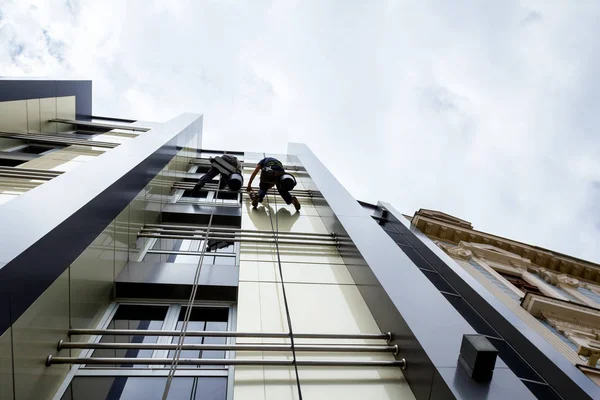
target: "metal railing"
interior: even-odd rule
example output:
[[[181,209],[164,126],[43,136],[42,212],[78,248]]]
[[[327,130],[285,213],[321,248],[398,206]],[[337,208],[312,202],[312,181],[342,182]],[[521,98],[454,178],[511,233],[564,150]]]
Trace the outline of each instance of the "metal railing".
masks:
[[[299,198],[323,198],[323,197],[320,191],[306,190],[303,189],[299,190],[291,190],[290,194]],[[247,186],[244,186],[237,192],[226,189],[220,189],[214,184],[207,184],[199,191],[205,192],[216,191],[220,193],[242,193],[246,191]],[[173,189],[192,190],[197,182],[186,182],[180,181],[178,182],[174,182],[172,186]],[[278,194],[276,188],[272,188],[267,191],[267,194]]]
[[[150,224],[142,228],[138,234],[138,237],[165,239],[204,240],[207,232],[205,227],[172,225],[162,225]],[[255,230],[247,230],[231,228],[211,228],[207,240],[221,240],[227,242],[269,244],[273,237],[273,232],[269,231]],[[342,244],[351,244],[352,242],[347,238],[330,234],[287,232],[279,232],[279,243],[283,245],[304,245],[327,246],[338,246]]]
[[[395,367],[405,369],[406,363],[405,359],[398,360],[382,361],[360,360],[299,360],[277,359],[213,359],[191,358],[180,358],[177,364],[182,365],[245,366],[296,366],[335,367]],[[58,357],[48,355],[45,365],[50,366],[56,364],[75,364],[98,365],[171,365],[173,358],[112,358]]]
[[[215,351],[283,352],[292,351],[292,344],[194,344],[146,343],[117,343],[67,342],[60,340],[57,346],[58,351],[66,349],[160,350],[175,350],[179,345],[182,350],[202,351],[211,350]],[[221,359],[179,358],[179,365],[252,366],[281,366],[360,367],[393,367],[406,368],[406,362],[404,358],[397,360],[334,360],[286,359],[249,359],[225,358]],[[338,344],[296,344],[293,350],[302,352],[337,353],[387,353],[398,357],[399,351],[398,345],[390,345],[392,334],[387,332],[370,334],[316,333],[293,333],[294,339],[385,340],[387,344],[352,344],[348,343]],[[48,355],[46,362],[47,366],[58,364],[113,365],[172,365],[173,358],[82,357],[59,357]],[[182,332],[174,330],[97,329],[70,329],[68,333],[72,336],[81,335],[145,336],[165,336],[176,337]],[[269,338],[290,339],[290,334],[283,332],[245,332],[223,331],[187,331],[185,336],[192,337],[257,338]]]
[[[144,343],[100,343],[78,342],[64,342],[62,339],[57,346],[58,351],[69,348],[72,349],[118,349],[161,350],[175,350],[178,344]],[[184,344],[180,346],[182,350],[195,350],[202,351],[213,350],[236,351],[261,351],[280,352],[291,351],[291,345],[283,344]],[[305,345],[297,344],[295,347],[296,351],[313,352],[384,352],[397,354],[398,350],[398,346],[380,345]]]
[[[0,137],[24,140],[35,143],[46,143],[64,145],[68,146],[71,145],[106,148],[113,148],[118,147],[119,143],[96,141],[71,137],[48,134],[41,134],[29,133],[25,134],[5,132],[0,132]]]
[[[87,121],[56,118],[55,118],[48,121],[53,122],[66,124],[98,128],[113,129],[119,129],[135,131],[146,132],[151,129],[142,127],[129,125],[111,124],[93,122]]]
[[[70,336],[77,335],[112,335],[157,336],[178,336],[181,332],[177,330],[144,330],[122,329],[70,329],[68,332]],[[311,333],[294,333],[294,337],[300,339],[323,339],[364,340],[382,340],[391,341],[393,335],[389,332],[384,333],[366,334]],[[283,332],[247,332],[225,331],[187,331],[185,336],[202,337],[234,337],[267,338],[290,338],[289,333]]]
[[[62,172],[56,171],[33,169],[26,168],[10,167],[0,166],[0,177],[9,178],[21,179],[42,180],[48,181],[62,174]]]

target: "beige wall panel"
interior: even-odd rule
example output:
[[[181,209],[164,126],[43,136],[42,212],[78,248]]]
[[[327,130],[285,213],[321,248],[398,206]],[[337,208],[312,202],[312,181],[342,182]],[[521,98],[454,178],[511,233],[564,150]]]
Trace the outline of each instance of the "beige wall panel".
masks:
[[[282,267],[283,274],[285,283],[341,284],[355,284],[345,265],[326,264],[292,263],[283,262]],[[240,264],[240,281],[281,282],[280,277],[278,263],[274,262],[262,262],[242,261]]]
[[[11,328],[8,328],[5,333],[0,336],[0,399],[13,400],[13,380],[12,357]]]
[[[293,284],[286,283],[292,321],[295,332],[373,333],[379,331],[355,285],[327,285]],[[368,397],[386,399],[410,399],[414,398],[399,369],[343,368],[301,368],[300,373],[303,391],[312,399],[329,399],[336,396],[353,399],[360,399]],[[238,330],[275,331],[287,332],[287,326],[281,284],[256,282],[241,282],[238,315]],[[261,369],[248,369],[241,385],[243,394],[262,396],[261,383],[264,372],[264,398],[291,399],[297,398],[295,375],[292,369],[264,367]],[[392,360],[394,356],[386,354],[300,353],[298,359],[337,359]],[[270,353],[263,353],[263,358],[287,358],[289,353]],[[249,343],[247,339],[240,338],[237,343]],[[269,339],[270,343],[286,341]],[[307,343],[311,341],[304,339],[296,342]],[[238,384],[236,375],[235,388]],[[237,358],[243,358],[239,353]],[[358,343],[364,341],[352,341]]]
[[[15,139],[4,138],[0,138],[0,151],[6,151],[6,150],[20,145],[23,144],[23,141]]]
[[[279,250],[294,332],[349,333],[378,333],[379,329],[335,247],[280,243]],[[280,279],[276,247],[271,238],[261,243],[245,243],[241,245],[240,279],[238,303],[238,331],[288,332],[288,327]],[[346,398],[351,399],[415,399],[400,369],[346,368],[306,368],[300,368],[300,376],[304,397],[314,399]],[[283,201],[277,198],[277,208],[272,200],[270,207],[268,201],[253,211],[246,200],[242,209],[242,229],[271,231],[270,212],[274,222],[279,221],[279,231],[310,233],[328,233],[320,215],[331,216],[330,208],[322,204],[318,208],[310,201],[303,201],[304,208],[298,213],[290,206],[283,206]],[[292,368],[277,368],[265,366],[260,368],[236,368],[234,396],[238,398],[289,400],[298,398],[295,373]],[[297,357],[308,359],[342,359],[393,360],[392,354],[301,353]],[[287,343],[289,339],[272,339],[238,338],[237,343]],[[262,358],[289,358],[291,353],[263,352]],[[385,341],[361,340],[352,340],[356,344],[371,343],[384,345]],[[297,339],[296,343],[315,343],[315,339]],[[301,187],[314,185],[309,178],[304,178]],[[319,343],[340,343],[340,339],[332,340],[318,340]],[[237,358],[245,358],[238,352]]]
[[[31,100],[27,100],[27,109],[28,131],[30,133],[41,133],[40,104],[40,99],[33,99]]]
[[[377,333],[379,330],[362,297],[354,285],[313,284],[315,285],[286,283],[290,312],[295,330],[299,332],[348,333]],[[287,332],[287,325],[281,285],[276,283],[258,282],[240,282],[238,318],[242,326],[246,326],[242,322],[258,319],[252,323],[254,328],[259,326],[262,331]],[[250,306],[242,304],[247,301]],[[250,317],[244,314],[250,312]],[[259,317],[255,314],[260,311]]]
[[[265,398],[264,367],[260,366],[235,366],[234,383],[235,381],[233,395],[234,400],[264,400]],[[251,359],[263,359],[263,352],[236,352],[236,358]]]
[[[303,397],[311,400],[348,399],[355,400],[370,399],[411,400],[415,398],[407,383],[399,369],[381,368],[333,368],[299,367],[299,373]],[[265,383],[265,394],[267,399],[280,399],[285,400],[298,399],[295,371],[291,368],[285,368],[264,367]],[[339,359],[339,356],[311,354],[303,354],[298,358],[323,359]],[[354,359],[365,358],[352,355],[345,358]],[[382,359],[382,357],[370,357],[366,359]]]
[[[65,160],[57,160],[49,158],[44,157],[40,157],[35,159],[22,164],[21,163],[20,167],[25,168],[37,169],[50,170],[56,168],[65,163]]]
[[[291,205],[284,208],[280,208],[277,212],[272,215],[273,222],[273,226],[278,225],[279,232],[293,232],[316,233],[328,233],[325,226],[319,217],[302,215],[302,211],[297,214]],[[259,206],[255,211],[242,213],[242,226],[244,229],[267,230],[272,230],[271,221],[267,212],[267,207]]]
[[[57,118],[66,119],[72,119],[72,120],[76,118],[76,101],[75,96],[68,96],[64,97],[56,97],[56,112]],[[57,124],[57,131],[60,132],[76,130],[74,125],[66,124]]]
[[[68,340],[67,331],[69,327],[69,271],[67,270],[43,293],[13,325],[14,341],[14,354],[15,388],[16,398],[20,400],[31,399],[42,399],[51,398],[70,368],[66,365],[56,365],[49,368],[45,366],[45,361],[48,355],[57,355],[56,347],[59,340]],[[63,350],[57,354],[64,357],[69,355],[68,350]]]
[[[52,122],[47,122],[51,119],[55,119],[57,114],[56,103],[56,98],[44,98],[40,100],[40,112],[41,128],[41,132],[46,133],[57,133],[57,124]]]
[[[0,102],[0,131],[14,133],[27,133],[27,102],[23,99],[18,101],[12,101]]]
[[[240,281],[240,287],[238,293],[238,303],[236,329],[237,331],[258,332],[263,331],[261,323],[261,308],[259,287],[258,283],[244,284],[242,288],[242,284]],[[235,341],[239,343],[262,343],[262,338],[239,338]]]

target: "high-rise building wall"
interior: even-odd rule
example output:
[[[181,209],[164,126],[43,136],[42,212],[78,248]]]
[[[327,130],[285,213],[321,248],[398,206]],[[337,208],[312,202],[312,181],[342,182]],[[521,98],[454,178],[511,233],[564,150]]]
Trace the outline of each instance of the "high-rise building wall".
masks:
[[[302,333],[349,334],[378,334],[380,331],[337,249],[336,240],[329,232],[321,216],[332,216],[333,213],[296,157],[265,154],[277,157],[295,170],[298,183],[294,189],[302,204],[301,212],[297,212],[275,193],[267,195],[268,203],[254,211],[246,200],[242,207],[242,230],[279,233],[279,242],[275,245],[271,237],[258,243],[243,243],[240,249],[240,276],[237,321],[237,330],[253,332],[288,332],[287,315],[283,291],[285,286],[290,318],[294,332]],[[380,399],[413,399],[414,397],[399,368],[298,367],[302,394],[308,399],[327,399],[338,396],[348,399],[363,399],[369,396]],[[235,399],[298,399],[295,370],[268,366],[253,367],[237,367],[234,381]],[[341,352],[310,352],[298,351],[297,360],[395,360],[391,352],[367,352],[363,353]],[[386,346],[386,340],[350,339],[299,339],[294,342],[298,345],[373,345]],[[238,353],[236,357],[266,359],[292,359],[289,352]],[[244,159],[251,167],[246,170],[246,182],[255,164],[266,155],[246,153]],[[242,338],[237,343],[290,343],[289,339],[268,339]]]
[[[543,331],[522,329],[521,308],[497,300],[460,264],[464,258],[448,256],[457,246],[447,241],[447,253],[387,204],[358,204],[305,144],[290,144],[286,154],[256,153],[229,148],[209,149],[202,148],[202,116],[186,113],[164,123],[97,117],[91,110],[91,82],[0,80],[0,109],[11,119],[2,129],[0,160],[4,160],[1,174],[0,237],[0,399],[100,400],[105,399],[309,399],[334,398],[413,399],[598,398],[598,387],[552,346],[544,347]],[[298,182],[291,192],[303,204],[300,211],[285,203],[273,187],[255,210],[245,189],[233,192],[218,176],[198,191],[190,190],[211,167],[211,156],[234,155],[242,162],[246,185],[258,161],[267,156],[278,158]],[[53,111],[35,121],[28,113],[53,101],[70,106],[68,115]],[[43,143],[61,147],[33,154],[21,150]],[[94,157],[81,159],[82,151],[97,151]],[[77,157],[63,157],[59,151],[78,153]],[[489,251],[480,247],[472,252],[481,261],[481,251]],[[510,297],[516,290],[498,293]]]

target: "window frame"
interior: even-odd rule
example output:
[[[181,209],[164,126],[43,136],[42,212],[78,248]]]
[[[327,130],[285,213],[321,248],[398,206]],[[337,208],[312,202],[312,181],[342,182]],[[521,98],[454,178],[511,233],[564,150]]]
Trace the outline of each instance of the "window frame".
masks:
[[[146,256],[150,254],[190,255],[200,257],[203,255],[206,257],[222,256],[223,257],[235,258],[234,265],[238,264],[239,261],[241,242],[234,242],[233,245],[234,246],[233,251],[228,253],[224,252],[207,252],[209,251],[202,252],[199,245],[193,247],[198,247],[197,254],[189,254],[192,250],[168,250],[154,249],[154,247],[160,238],[148,238],[138,255],[137,262],[151,262],[149,261],[144,261]],[[202,264],[205,265],[224,265],[222,264]],[[201,242],[202,238],[194,241]],[[177,262],[173,262],[173,264],[178,264]],[[189,238],[184,240],[190,240]]]
[[[73,379],[79,376],[94,377],[115,377],[119,376],[134,377],[168,377],[170,368],[166,365],[141,368],[97,367],[80,364],[72,366],[54,396],[52,400],[60,400],[70,385]],[[169,306],[161,330],[175,330],[181,308],[187,306],[187,301],[144,300],[132,299],[116,299],[107,307],[98,323],[94,325],[93,329],[107,329],[120,304],[121,305]],[[226,400],[233,400],[233,386],[235,367],[230,365],[226,365],[219,369],[203,368],[194,368],[176,369],[173,377],[223,377],[227,378]],[[235,302],[211,301],[197,301],[193,303],[193,307],[215,307],[228,309],[227,331],[235,331],[237,318],[237,307]],[[154,350],[151,358],[167,358],[169,350]],[[90,358],[95,349],[83,349],[78,357]],[[89,343],[99,343],[103,335],[90,335],[87,341]],[[156,343],[171,343],[171,336],[160,336]],[[235,351],[226,351],[224,359],[235,358]],[[235,344],[235,337],[228,337],[225,344]]]

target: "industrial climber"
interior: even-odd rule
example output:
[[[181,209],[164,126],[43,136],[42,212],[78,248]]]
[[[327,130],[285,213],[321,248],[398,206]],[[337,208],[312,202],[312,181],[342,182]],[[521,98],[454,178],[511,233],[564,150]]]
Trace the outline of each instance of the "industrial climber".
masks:
[[[226,185],[233,191],[237,191],[241,189],[243,183],[242,164],[235,156],[224,154],[226,155],[210,158],[211,168],[200,178],[198,183],[193,187],[192,194],[196,197],[198,197],[200,191],[206,183],[210,181],[219,174],[221,174],[221,178],[219,186],[219,190],[224,189]]]
[[[296,186],[296,179],[290,174],[286,173],[281,162],[275,158],[271,157],[266,157],[259,161],[251,176],[247,186],[247,190],[250,194],[253,208],[257,207],[259,202],[262,202],[268,190],[275,186],[286,204],[293,204],[296,210],[299,211],[301,206],[297,198],[289,193]],[[254,193],[251,185],[255,177],[261,171],[260,178],[259,189],[258,194]]]

